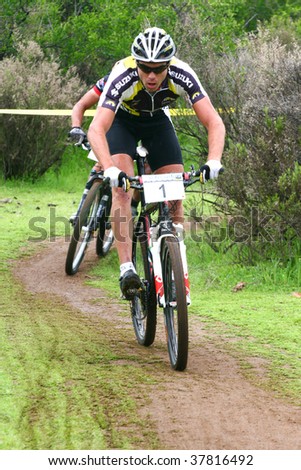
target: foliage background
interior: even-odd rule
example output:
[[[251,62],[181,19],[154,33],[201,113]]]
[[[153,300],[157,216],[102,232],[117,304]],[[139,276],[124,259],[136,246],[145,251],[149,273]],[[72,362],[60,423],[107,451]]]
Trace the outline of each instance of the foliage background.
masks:
[[[236,38],[247,32],[256,31],[259,23],[264,22],[277,29],[280,24],[292,24],[297,33],[301,34],[300,3],[294,0],[272,0],[268,2],[264,0],[228,0],[221,2],[217,0],[159,0],[150,1],[146,0],[107,0],[99,2],[92,0],[2,0],[0,14],[1,25],[0,32],[0,58],[16,55],[16,46],[20,40],[33,40],[37,42],[48,57],[57,56],[64,71],[75,65],[83,80],[91,84],[110,69],[115,61],[128,54],[133,37],[148,23],[163,27],[172,33],[177,43],[181,43],[183,31],[193,38],[194,30],[186,25],[187,18],[195,18],[203,31],[202,46],[213,42],[216,49],[221,51],[235,47]]]
[[[217,185],[207,185],[205,198],[212,203],[214,217],[200,211],[196,195],[192,194],[191,207],[187,208],[204,230],[197,233],[199,240],[187,240],[190,274],[193,297],[192,314],[202,314],[202,324],[221,351],[227,342],[230,353],[239,358],[247,374],[259,385],[300,404],[300,290],[301,280],[300,246],[301,194],[300,171],[300,49],[301,25],[299,0],[176,0],[172,1],[114,0],[2,0],[0,4],[0,107],[37,108],[71,107],[81,95],[121,57],[128,54],[133,36],[149,23],[164,27],[172,33],[178,45],[178,54],[196,69],[215,106],[220,110],[227,127],[227,144],[224,156],[225,173]],[[50,298],[25,292],[10,274],[11,259],[29,255],[35,249],[27,243],[30,219],[49,222],[49,236],[63,236],[63,227],[70,228],[68,217],[76,208],[90,167],[72,146],[65,147],[69,119],[43,117],[1,116],[0,136],[1,188],[0,302],[1,306],[0,327],[2,361],[0,413],[0,447],[4,449],[130,448],[142,443],[146,449],[159,447],[145,420],[137,422],[137,410],[161,370],[162,383],[166,381],[166,364],[146,360],[140,349],[127,355],[124,346],[129,344],[128,331],[118,328],[118,339],[112,347],[113,331],[97,317],[87,318]],[[175,120],[187,163],[198,162],[200,155],[206,155],[206,134],[194,118]],[[116,282],[117,256],[113,251],[88,278],[117,297],[119,286]],[[261,227],[252,218],[254,207],[271,217],[273,242],[265,243],[259,236]],[[251,360],[264,360],[266,374],[258,377]],[[56,210],[58,223],[63,217],[66,223],[52,228],[48,217],[52,209]],[[247,284],[239,294],[231,290],[240,280]],[[249,234],[253,231],[256,237],[251,244]],[[229,235],[224,239],[218,238],[223,232]]]
[[[226,175],[211,192],[218,195],[218,205],[222,214],[222,223],[229,224],[229,218],[238,216],[249,222],[246,227],[236,227],[236,250],[242,258],[255,263],[257,254],[264,250],[267,257],[277,248],[284,260],[299,251],[301,208],[300,144],[301,140],[300,106],[301,98],[301,9],[299,1],[289,0],[270,1],[260,0],[189,0],[185,1],[107,0],[100,2],[93,0],[3,0],[0,7],[0,78],[3,85],[0,92],[1,107],[40,108],[72,107],[84,90],[91,86],[114,65],[117,60],[129,54],[131,42],[139,31],[150,24],[160,26],[171,32],[178,46],[178,56],[192,65],[198,74],[214,105],[220,110],[227,128],[227,143],[224,155]],[[0,134],[0,159],[4,179],[27,176],[35,180],[54,165],[60,166],[65,145],[69,119],[15,116],[3,119]],[[174,120],[182,146],[186,163],[199,163],[200,157],[206,158],[207,138],[205,131],[194,119],[185,117]],[[254,209],[262,214],[261,219],[270,218],[271,239],[258,236],[260,230],[251,218]],[[250,237],[250,222],[256,239]],[[228,250],[232,243],[219,249]],[[183,100],[177,106],[188,106]]]

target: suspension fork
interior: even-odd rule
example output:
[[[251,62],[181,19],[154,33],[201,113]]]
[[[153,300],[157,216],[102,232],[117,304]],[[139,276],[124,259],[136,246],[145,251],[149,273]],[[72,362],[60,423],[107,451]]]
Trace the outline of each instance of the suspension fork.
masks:
[[[156,294],[158,305],[165,308],[166,304],[162,274],[161,253],[162,242],[164,238],[173,236],[178,240],[183,268],[185,288],[187,305],[191,305],[190,292],[190,285],[188,275],[188,269],[186,251],[186,247],[184,241],[184,230],[182,224],[172,224],[169,218],[167,220],[159,222],[159,224],[150,228],[150,249],[152,260],[154,274]]]

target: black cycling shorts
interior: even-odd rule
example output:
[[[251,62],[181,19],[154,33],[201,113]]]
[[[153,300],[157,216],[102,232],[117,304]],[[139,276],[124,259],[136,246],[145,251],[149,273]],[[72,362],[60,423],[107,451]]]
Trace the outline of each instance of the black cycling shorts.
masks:
[[[141,141],[142,145],[147,149],[149,153],[147,159],[152,171],[154,171],[163,166],[171,164],[183,164],[181,149],[173,126],[170,120],[163,111],[157,113],[151,117],[143,117],[131,115],[127,112],[120,109],[116,114],[113,124],[107,134],[107,138],[111,155],[120,154],[128,154],[134,159],[138,142]]]

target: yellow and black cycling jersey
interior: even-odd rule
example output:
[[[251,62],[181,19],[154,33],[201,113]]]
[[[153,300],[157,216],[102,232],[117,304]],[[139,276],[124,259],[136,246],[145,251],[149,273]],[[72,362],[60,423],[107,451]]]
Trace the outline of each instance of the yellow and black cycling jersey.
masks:
[[[184,62],[174,57],[171,61],[167,73],[166,77],[157,91],[153,93],[147,91],[139,77],[135,59],[130,56],[116,63],[112,70],[99,101],[98,106],[107,108],[116,112],[119,108],[133,115],[140,116],[151,116],[159,112],[165,107],[169,106],[180,96],[188,96],[192,105],[207,95],[196,74],[190,66]]]
[[[98,94],[100,96],[102,93],[104,89],[106,83],[108,79],[109,75],[105,75],[105,76],[99,79],[96,83],[93,88],[94,92]]]

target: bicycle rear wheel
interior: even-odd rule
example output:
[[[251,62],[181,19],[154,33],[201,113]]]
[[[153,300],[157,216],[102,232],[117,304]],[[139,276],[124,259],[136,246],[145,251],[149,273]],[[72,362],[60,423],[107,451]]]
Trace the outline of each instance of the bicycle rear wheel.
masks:
[[[152,266],[151,255],[148,249],[147,236],[150,222],[148,217],[144,217],[139,219],[134,232],[132,254],[132,259],[138,275],[140,276],[144,288],[139,295],[135,296],[131,303],[132,320],[135,334],[140,345],[149,346],[154,342],[156,332],[157,312],[156,298],[154,280]]]
[[[184,276],[179,243],[175,237],[165,237],[162,242],[161,252],[162,272],[166,306],[164,308],[164,313],[166,333],[169,356],[171,365],[173,369],[181,371],[185,369],[187,365],[188,353],[188,314],[185,287]]]
[[[86,250],[94,232],[97,227],[96,216],[101,198],[101,189],[102,181],[96,180],[89,191],[80,212],[72,234],[67,254],[65,265],[65,272],[69,275],[73,275],[77,273],[80,265],[84,258]]]
[[[98,256],[103,257],[107,255],[113,243],[114,239],[113,231],[109,219],[112,203],[112,196],[111,187],[107,186],[102,196],[103,210],[100,216],[99,225],[96,241],[96,252]]]

